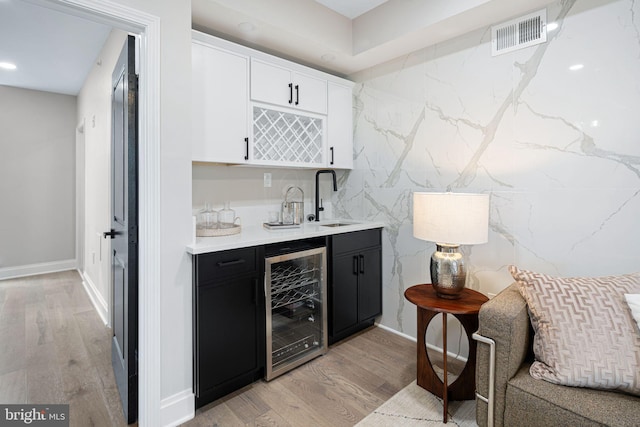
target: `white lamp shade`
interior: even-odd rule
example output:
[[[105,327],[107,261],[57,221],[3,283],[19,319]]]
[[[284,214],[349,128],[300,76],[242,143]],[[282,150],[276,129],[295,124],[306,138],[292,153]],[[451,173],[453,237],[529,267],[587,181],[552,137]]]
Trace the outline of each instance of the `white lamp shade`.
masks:
[[[488,237],[489,194],[452,193],[413,192],[413,235],[417,238],[441,244],[461,245],[487,243]]]

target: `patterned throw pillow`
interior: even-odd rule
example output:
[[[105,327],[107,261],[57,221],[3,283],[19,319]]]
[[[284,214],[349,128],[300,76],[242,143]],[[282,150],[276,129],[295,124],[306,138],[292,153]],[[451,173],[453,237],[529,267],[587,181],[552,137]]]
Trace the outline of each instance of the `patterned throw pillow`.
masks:
[[[536,360],[531,366],[530,373],[534,378],[543,379],[552,383],[570,386],[617,390],[640,396],[640,335],[635,332],[636,325],[624,300],[624,293],[640,293],[640,273],[624,275],[592,278],[560,278],[518,269],[510,265],[509,270],[516,281],[522,295],[527,302],[532,325],[535,332],[533,348]]]

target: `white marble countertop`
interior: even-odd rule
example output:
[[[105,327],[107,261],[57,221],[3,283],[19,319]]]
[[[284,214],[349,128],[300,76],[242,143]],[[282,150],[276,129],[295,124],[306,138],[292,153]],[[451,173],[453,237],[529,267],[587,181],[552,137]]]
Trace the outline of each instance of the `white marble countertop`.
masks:
[[[325,220],[318,222],[306,222],[298,228],[293,228],[277,230],[269,230],[260,225],[243,226],[240,233],[235,235],[215,237],[197,237],[195,242],[187,246],[187,252],[194,255],[253,246],[324,236],[385,227],[385,223],[379,222],[348,220]],[[335,227],[325,226],[334,223],[346,224]]]

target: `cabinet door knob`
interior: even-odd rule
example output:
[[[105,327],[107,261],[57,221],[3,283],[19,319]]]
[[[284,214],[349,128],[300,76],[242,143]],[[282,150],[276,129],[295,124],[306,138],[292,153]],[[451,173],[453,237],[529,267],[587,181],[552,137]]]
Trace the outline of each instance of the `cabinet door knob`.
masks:
[[[296,98],[295,105],[298,105],[299,103],[299,85],[295,85],[296,94]]]
[[[356,275],[358,274],[358,257],[354,255],[353,258],[353,274]]]
[[[293,103],[293,84],[291,83],[288,84],[289,90],[290,95],[288,103],[291,104]]]
[[[364,264],[365,266],[364,259],[364,255],[359,255],[360,263],[359,261],[360,269],[360,274],[364,274],[365,273],[365,269]]]
[[[245,140],[245,155],[244,159],[247,160],[249,159],[249,138],[247,137],[243,140]]]
[[[334,163],[334,147],[330,147],[331,158],[330,163],[332,166]]]

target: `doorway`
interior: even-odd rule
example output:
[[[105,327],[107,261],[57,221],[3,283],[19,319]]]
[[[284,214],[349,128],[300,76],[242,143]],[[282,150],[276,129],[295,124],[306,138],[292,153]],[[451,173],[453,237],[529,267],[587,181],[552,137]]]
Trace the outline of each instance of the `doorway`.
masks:
[[[160,23],[159,18],[123,5],[92,0],[30,0],[31,3],[115,27],[136,35],[142,40],[139,58],[139,66],[141,86],[139,91],[140,97],[139,125],[140,135],[139,154],[146,159],[140,166],[139,185],[142,196],[140,200],[139,223],[140,257],[139,289],[140,301],[138,305],[140,319],[138,332],[139,338],[139,423],[146,425],[160,425],[159,417],[160,399],[160,353],[159,349],[160,301],[160,290],[150,284],[160,282],[159,275],[160,244],[158,239],[160,225],[159,220],[154,213],[159,212],[160,201],[159,190],[154,183],[160,182],[160,147],[156,142],[160,140],[160,101],[157,93],[160,86],[160,59],[159,55],[160,33]]]

